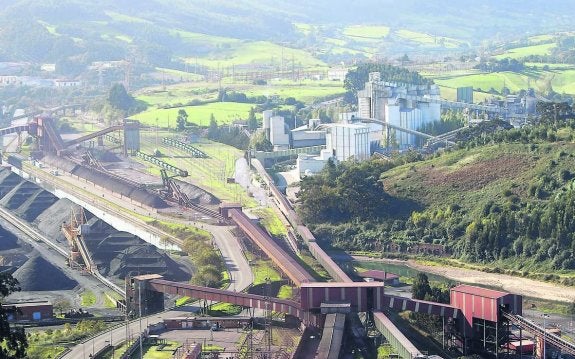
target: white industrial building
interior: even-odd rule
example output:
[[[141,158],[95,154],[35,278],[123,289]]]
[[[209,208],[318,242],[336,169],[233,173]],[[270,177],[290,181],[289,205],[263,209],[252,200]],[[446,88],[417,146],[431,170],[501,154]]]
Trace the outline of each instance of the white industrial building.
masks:
[[[321,151],[319,156],[317,156],[306,154],[299,154],[296,163],[297,168],[300,179],[306,176],[309,176],[317,173],[321,171],[327,163],[330,158],[332,158],[332,151],[325,149]]]
[[[441,116],[440,94],[438,85],[414,85],[386,82],[381,80],[379,72],[369,74],[369,80],[365,85],[365,89],[358,92],[358,116],[364,118],[374,118],[398,127],[417,131],[422,129],[424,125],[440,120]],[[390,130],[384,126],[384,137],[390,142],[401,148],[412,147],[416,145],[416,136],[396,129]]]
[[[326,125],[326,149],[322,150],[319,156],[304,155],[300,154],[297,160],[297,166],[300,178],[307,175],[311,175],[321,171],[330,158],[336,161],[346,161],[350,160],[357,161],[363,161],[370,158],[370,142],[369,138],[370,128],[367,124],[340,123]]]
[[[271,116],[269,119],[269,127],[270,131],[269,138],[270,141],[274,147],[274,150],[280,150],[289,149],[290,145],[290,131],[288,126],[285,122],[284,117],[280,116]],[[265,121],[264,124],[265,127]]]
[[[320,119],[310,119],[307,124],[296,128],[290,131],[291,135],[291,148],[297,148],[308,147],[321,145],[325,145],[326,141],[326,131],[322,129],[323,130],[319,130],[315,129],[321,124]]]
[[[364,124],[343,123],[341,124],[334,124],[327,127],[326,148],[332,152],[333,157],[339,161],[354,160],[359,162],[370,158],[370,149],[369,134],[370,130],[369,126]]]

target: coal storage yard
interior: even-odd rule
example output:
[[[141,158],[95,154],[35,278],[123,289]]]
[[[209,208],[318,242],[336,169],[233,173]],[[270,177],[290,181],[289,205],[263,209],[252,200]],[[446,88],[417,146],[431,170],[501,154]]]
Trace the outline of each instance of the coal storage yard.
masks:
[[[181,265],[161,250],[134,235],[117,230],[85,210],[87,220],[83,235],[87,246],[101,274],[119,283],[127,275],[133,273],[155,273],[163,275],[168,279],[176,281],[188,281],[192,275],[185,265]],[[62,223],[70,221],[72,210],[78,212],[80,207],[67,199],[59,199],[51,193],[34,184],[23,179],[6,168],[0,168],[0,205],[37,228],[41,233],[64,248],[68,248],[68,243],[61,230]],[[73,288],[78,284],[58,268],[32,250],[25,242],[20,241],[10,232],[0,229],[0,255],[6,267],[11,269],[19,280],[23,291],[58,291]]]

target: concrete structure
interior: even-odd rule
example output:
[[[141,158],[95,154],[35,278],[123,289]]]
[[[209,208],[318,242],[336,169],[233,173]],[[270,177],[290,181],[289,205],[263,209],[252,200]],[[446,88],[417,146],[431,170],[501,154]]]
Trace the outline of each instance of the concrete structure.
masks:
[[[310,119],[308,124],[301,126],[290,131],[291,139],[291,147],[294,148],[308,147],[321,145],[325,145],[326,141],[326,134],[325,130],[315,130],[320,124],[320,119]]]
[[[359,162],[370,158],[370,146],[369,137],[370,127],[364,124],[333,124],[328,127],[327,126],[326,149],[332,151],[333,156],[339,161],[354,160]]]
[[[369,124],[360,124],[340,123],[325,125],[326,137],[326,149],[322,150],[319,156],[300,154],[297,160],[297,167],[300,178],[320,172],[331,157],[337,161],[345,161],[350,160],[361,161],[369,159],[371,153],[370,128]],[[308,131],[314,133],[318,133],[321,131]]]
[[[270,140],[270,130],[271,126],[270,125],[271,121],[270,120],[273,115],[273,110],[266,110],[262,112],[263,122],[263,128],[265,135],[266,139]]]
[[[140,150],[140,123],[136,120],[124,119],[124,150],[125,154],[132,153],[136,152]]]
[[[53,305],[46,301],[41,302],[17,303],[10,303],[2,304],[2,306],[7,313],[7,317],[9,321],[37,321],[45,319],[49,319],[53,318]]]
[[[473,103],[473,87],[469,86],[467,87],[458,87],[457,90],[457,102]]]
[[[358,113],[361,118],[374,118],[393,125],[411,130],[419,130],[427,124],[440,120],[441,111],[439,87],[435,85],[412,85],[382,81],[379,73],[370,73],[368,82],[366,82],[364,90],[358,91]],[[383,128],[384,134],[388,146],[392,144],[400,148],[408,148],[416,145],[416,135]]]
[[[270,132],[269,139],[275,149],[288,149],[290,144],[290,133],[286,123],[284,117],[280,116],[273,116],[269,118],[270,124]]]
[[[317,173],[321,171],[326,164],[328,160],[332,157],[332,151],[325,149],[321,151],[319,156],[317,156],[306,154],[299,154],[296,161],[296,165],[300,179],[306,176],[312,175]]]

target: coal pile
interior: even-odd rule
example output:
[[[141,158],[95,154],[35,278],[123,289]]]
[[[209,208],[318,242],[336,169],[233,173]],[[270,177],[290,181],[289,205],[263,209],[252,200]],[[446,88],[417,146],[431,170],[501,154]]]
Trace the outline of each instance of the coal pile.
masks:
[[[149,192],[144,189],[136,187],[120,180],[112,177],[88,167],[78,165],[70,172],[74,175],[85,179],[102,187],[138,202],[150,207],[159,209],[169,207],[166,203],[159,195]]]
[[[191,201],[195,204],[202,205],[217,205],[221,203],[218,199],[208,192],[198,187],[186,182],[174,179],[180,188],[182,192],[186,194]]]
[[[168,280],[177,281],[189,281],[191,276],[180,268],[179,265],[164,253],[160,253],[152,244],[144,244],[137,246],[132,246],[119,253],[117,257],[111,261],[109,268],[111,275],[123,278],[127,275],[136,273],[141,274],[159,274]]]
[[[32,222],[39,215],[59,199],[49,192],[44,190],[32,182],[22,181],[13,187],[13,189],[5,194],[0,201],[0,205],[12,210],[19,216],[27,221]],[[6,179],[10,179],[9,175]]]
[[[34,193],[14,212],[22,218],[28,222],[32,222],[41,214],[47,209],[51,207],[55,203],[58,201],[58,198],[51,193],[45,190],[40,189]]]
[[[70,290],[75,288],[78,284],[77,282],[69,277],[45,259],[37,255],[31,258],[22,266],[14,272],[13,276],[19,281],[22,291],[47,291]]]
[[[46,154],[42,159],[42,161],[52,167],[55,167],[59,169],[69,173],[73,171],[73,170],[77,165],[63,157],[59,157],[55,155],[50,154]]]
[[[145,242],[141,238],[125,232],[116,232],[106,235],[92,233],[84,236],[85,241],[100,272],[105,275],[118,278],[123,279],[128,275],[136,273],[145,274],[159,274],[163,276],[168,280],[179,281],[187,281],[192,277],[188,273],[181,268],[179,264],[154,246]]]
[[[12,233],[6,230],[1,226],[0,227],[0,251],[4,251],[19,248],[20,246],[18,243],[18,238]]]
[[[0,203],[2,206],[10,210],[15,210],[19,208],[22,204],[39,190],[39,187],[32,183],[27,181],[24,181],[19,184],[3,197]]]
[[[61,229],[64,222],[70,223],[72,209],[79,213],[81,207],[68,199],[58,199],[54,204],[42,212],[33,222],[36,226],[38,228],[50,238],[59,242],[63,243],[67,241]],[[86,216],[93,216],[87,211],[85,211]]]
[[[25,180],[23,179],[8,169],[2,167],[0,170],[0,198],[4,197],[8,193],[13,190],[13,188]]]

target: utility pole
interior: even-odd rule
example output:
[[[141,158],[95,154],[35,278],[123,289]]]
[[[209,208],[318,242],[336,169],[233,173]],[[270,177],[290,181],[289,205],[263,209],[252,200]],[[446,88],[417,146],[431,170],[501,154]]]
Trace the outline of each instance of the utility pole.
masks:
[[[139,287],[138,291],[139,303],[138,307],[139,309],[139,343],[140,355],[140,359],[143,359],[143,347],[142,340],[143,342],[142,329],[142,306],[141,285],[141,280],[139,280],[138,283],[138,287]]]

